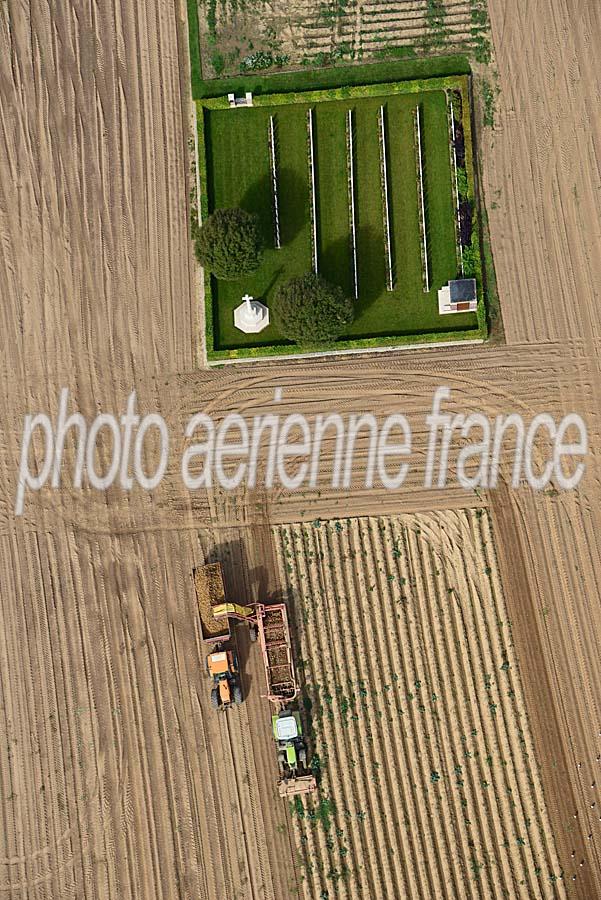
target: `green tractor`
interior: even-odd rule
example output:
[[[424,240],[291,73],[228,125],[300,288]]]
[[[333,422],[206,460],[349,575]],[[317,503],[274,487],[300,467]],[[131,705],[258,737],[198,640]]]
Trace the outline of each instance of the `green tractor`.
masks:
[[[317,786],[315,777],[307,767],[307,748],[303,737],[301,717],[299,712],[284,709],[277,715],[272,716],[272,727],[278,753],[278,763],[280,778],[278,786],[280,797],[286,797],[313,792]]]

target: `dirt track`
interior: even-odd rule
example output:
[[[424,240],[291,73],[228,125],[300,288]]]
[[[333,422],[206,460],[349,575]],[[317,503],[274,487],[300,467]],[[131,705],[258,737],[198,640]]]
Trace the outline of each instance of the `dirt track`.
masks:
[[[7,1],[0,8],[0,280],[2,328],[0,486],[1,570],[0,693],[0,893],[7,898],[232,898],[293,896],[295,867],[286,808],[273,802],[274,764],[256,658],[247,664],[248,703],[227,725],[210,712],[201,670],[191,571],[217,543],[237,541],[229,577],[244,595],[274,590],[264,522],[488,505],[493,523],[500,569],[542,785],[567,891],[586,900],[599,896],[601,821],[600,597],[599,347],[601,317],[600,88],[596,50],[601,34],[601,10],[587,0],[492,0],[491,15],[500,85],[496,128],[481,141],[486,194],[508,347],[398,353],[389,357],[199,373],[196,277],[189,253],[185,184],[188,113],[184,18],[168,0],[92,5]],[[580,411],[589,425],[591,449],[587,476],[579,493],[565,497],[501,491],[479,500],[460,491],[424,493],[416,476],[399,498],[354,490],[350,496],[187,496],[172,471],[153,495],[46,490],[28,501],[22,521],[12,514],[23,415],[43,409],[54,412],[59,388],[68,385],[83,415],[120,410],[135,387],[143,409],[163,413],[174,433],[194,410],[266,406],[277,383],[285,388],[285,405],[408,411],[417,435],[435,385],[449,382],[458,399],[486,412],[518,410]],[[229,748],[242,762],[233,779]]]

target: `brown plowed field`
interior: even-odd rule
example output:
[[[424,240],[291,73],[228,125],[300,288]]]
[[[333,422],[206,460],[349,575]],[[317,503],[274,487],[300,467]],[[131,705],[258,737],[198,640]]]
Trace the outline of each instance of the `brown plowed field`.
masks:
[[[535,869],[565,872],[555,889],[585,900],[601,897],[601,659],[601,495],[600,448],[601,230],[600,5],[589,0],[490,0],[498,84],[494,129],[479,134],[483,176],[507,344],[203,371],[198,280],[189,245],[189,87],[185,5],[168,0],[116,0],[111,4],[9,0],[0,4],[0,579],[0,895],[8,900],[205,900],[287,899],[321,881],[320,869],[348,846],[353,880],[329,880],[374,900],[406,883],[417,897],[455,888],[488,897],[503,878],[512,896],[540,896]],[[191,572],[208,558],[224,561],[228,589],[241,598],[279,597],[269,525],[353,517],[355,536],[380,533],[364,516],[391,516],[392,530],[415,515],[433,523],[427,535],[411,532],[397,559],[386,544],[375,545],[377,589],[361,583],[357,566],[326,573],[342,604],[355,591],[358,613],[368,625],[398,588],[377,567],[415,564],[415,609],[400,604],[394,627],[357,633],[366,652],[324,657],[335,683],[362,678],[375,649],[392,651],[382,687],[357,712],[367,727],[420,752],[413,779],[395,779],[389,753],[376,757],[366,729],[356,740],[370,768],[360,780],[349,758],[325,765],[322,798],[334,797],[341,835],[322,827],[328,806],[319,808],[315,830],[275,798],[275,764],[259,656],[242,626],[236,630],[247,700],[226,719],[210,711]],[[193,412],[272,411],[273,387],[283,387],[282,412],[405,411],[415,432],[413,473],[399,494],[366,491],[358,480],[342,495],[322,484],[309,495],[278,492],[186,493],[178,476],[182,426]],[[476,497],[458,489],[425,491],[421,484],[427,413],[434,387],[449,384],[458,405],[488,413],[580,412],[587,421],[591,446],[586,477],[576,494],[539,496],[506,488]],[[23,417],[42,409],[54,416],[63,386],[84,416],[121,411],[134,388],[142,411],[163,414],[174,437],[168,475],[153,493],[75,490],[69,484],[28,497],[22,519],[13,515]],[[494,654],[471,672],[486,631],[497,639],[485,600],[506,606],[511,623],[510,670],[499,672]],[[477,778],[483,756],[461,763],[465,786],[455,785],[455,757],[464,746],[453,726],[470,718],[482,720],[468,740],[486,740],[493,759],[488,789]],[[454,695],[444,675],[460,662],[455,723],[435,720],[433,703],[406,699],[417,679],[448,703]],[[385,835],[400,851],[375,855],[365,836],[380,815],[372,797],[382,797]],[[448,594],[446,612],[464,656],[441,627],[444,594],[436,591],[451,574],[465,607]],[[510,712],[528,712],[533,751],[525,761]],[[488,557],[494,580],[464,568],[464,542]],[[306,833],[316,870],[302,883],[294,844]],[[486,674],[494,691],[511,678],[515,696],[499,696],[494,720],[486,712]],[[351,41],[379,5],[357,4],[349,13]],[[479,538],[491,521],[500,574]],[[512,808],[500,788],[506,778],[525,787]],[[328,739],[343,748],[349,729],[337,718]],[[421,668],[403,699],[383,685],[410,679]],[[351,533],[311,534],[311,540],[349,543]],[[357,628],[357,619],[335,620],[326,623],[330,630]],[[460,609],[473,616],[474,631],[461,631]],[[387,721],[389,694],[405,715]],[[319,585],[320,617],[334,599]],[[474,813],[466,830],[460,788]],[[473,849],[479,851],[480,881],[469,866]],[[438,830],[427,820],[428,810],[445,816]],[[330,26],[317,43],[332,46]],[[315,627],[299,618],[299,636]]]
[[[306,898],[318,897],[324,889],[341,898],[370,896],[370,886],[380,883],[382,897],[550,897],[564,894],[558,883],[560,867],[543,796],[512,638],[512,630],[499,577],[489,515],[482,510],[389,518],[344,519],[275,529],[280,578],[295,606],[306,703],[316,735],[314,747],[322,766],[320,806],[310,802],[296,809],[295,830],[306,873]]]
[[[19,548],[5,535],[0,546],[4,596],[14,599],[0,609],[1,712],[2,862],[0,888],[3,896],[34,898],[101,897],[130,898],[276,898],[288,896],[295,884],[285,807],[276,794],[277,769],[269,735],[269,704],[261,699],[262,670],[258,652],[244,666],[245,705],[220,715],[211,710],[190,567],[206,560],[194,533],[80,539],[61,529],[52,533],[27,536]],[[250,594],[249,579],[234,577],[244,562],[234,549],[230,560],[221,546],[231,589]],[[248,657],[248,632],[241,626],[236,635],[242,660]],[[22,571],[12,564],[20,556]]]

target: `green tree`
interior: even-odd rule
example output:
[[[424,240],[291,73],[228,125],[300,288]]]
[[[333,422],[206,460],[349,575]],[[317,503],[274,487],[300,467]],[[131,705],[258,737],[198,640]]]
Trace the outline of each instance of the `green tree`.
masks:
[[[200,264],[220,279],[233,280],[256,271],[261,262],[264,246],[258,217],[240,208],[216,209],[194,233],[196,256]]]
[[[330,341],[340,336],[354,320],[354,305],[352,299],[346,296],[340,287],[329,283],[319,275],[310,273],[299,277],[294,277],[281,286],[275,297],[274,316],[276,326],[281,334],[289,339],[303,343],[312,342]]]

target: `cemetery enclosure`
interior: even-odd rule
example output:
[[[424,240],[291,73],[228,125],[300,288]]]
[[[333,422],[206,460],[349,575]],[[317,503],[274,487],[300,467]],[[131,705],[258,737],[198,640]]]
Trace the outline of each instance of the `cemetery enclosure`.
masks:
[[[215,347],[284,343],[273,325],[258,336],[243,335],[233,327],[232,312],[246,291],[269,304],[282,280],[315,270],[356,298],[356,318],[345,339],[476,330],[476,315],[439,316],[436,291],[458,272],[456,205],[453,189],[455,178],[450,150],[448,93],[445,89],[401,90],[393,84],[369,90],[370,95],[341,97],[342,91],[260,98],[254,107],[232,109],[201,105],[207,212],[220,207],[239,206],[259,214],[267,247],[263,264],[255,276],[232,282],[210,281]],[[415,120],[419,109],[421,153],[417,152]],[[419,160],[423,162],[424,210],[422,214]],[[426,233],[428,245],[427,273],[424,269],[423,242]]]

